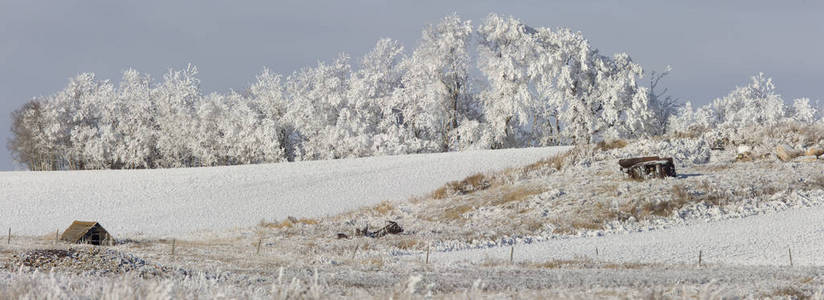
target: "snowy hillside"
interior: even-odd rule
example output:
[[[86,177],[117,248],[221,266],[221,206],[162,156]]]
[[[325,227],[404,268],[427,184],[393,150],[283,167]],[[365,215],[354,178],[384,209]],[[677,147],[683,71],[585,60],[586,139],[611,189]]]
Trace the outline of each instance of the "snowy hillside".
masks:
[[[551,259],[567,260],[582,257],[589,257],[599,260],[619,262],[672,263],[696,264],[700,250],[705,264],[789,266],[789,253],[791,248],[794,266],[823,266],[824,260],[820,252],[824,247],[824,207],[797,209],[745,218],[693,224],[660,230],[603,236],[552,240],[540,243],[515,246],[513,257],[518,261],[542,262]],[[442,253],[433,257],[434,261],[445,264],[462,261],[509,260],[510,249],[505,247]]]
[[[457,180],[472,174],[524,165],[568,149],[564,147],[537,148],[396,156],[226,167],[114,171],[20,172],[0,172],[0,206],[2,228],[11,227],[15,234],[43,234],[64,228],[74,220],[97,220],[115,234],[142,233],[150,236],[180,234],[201,230],[218,230],[252,226],[263,220],[283,219],[288,216],[313,217],[339,213],[386,200],[395,201],[427,193],[449,181]]]

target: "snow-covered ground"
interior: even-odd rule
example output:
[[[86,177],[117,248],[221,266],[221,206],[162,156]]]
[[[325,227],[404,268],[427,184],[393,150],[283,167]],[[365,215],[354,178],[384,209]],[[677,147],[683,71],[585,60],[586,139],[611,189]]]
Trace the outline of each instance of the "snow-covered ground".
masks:
[[[447,182],[460,179],[472,174],[524,165],[568,149],[568,147],[536,148],[375,157],[368,158],[224,167],[150,170],[37,172],[0,172],[0,227],[12,229],[14,234],[44,234],[64,229],[74,220],[97,220],[116,235],[141,233],[151,236],[182,234],[203,230],[220,230],[252,226],[263,220],[271,221],[288,217],[315,217],[339,213],[386,200],[397,201],[428,193]]]
[[[0,173],[0,225],[15,228],[10,244],[0,243],[0,290],[9,290],[7,298],[21,297],[31,290],[64,290],[70,297],[102,297],[112,285],[125,293],[149,295],[159,290],[172,299],[196,289],[202,294],[265,298],[282,292],[363,298],[416,297],[432,293],[448,298],[473,298],[513,296],[522,297],[647,297],[824,296],[820,249],[824,249],[824,160],[781,162],[767,156],[751,162],[735,162],[733,151],[710,150],[703,141],[637,141],[619,149],[599,150],[592,146],[435,154],[267,165],[170,170]],[[53,243],[53,231],[76,219],[98,219],[119,237],[133,238],[96,254],[82,246]],[[631,181],[615,167],[617,158],[653,153],[677,157],[680,177],[661,180]],[[387,219],[404,226],[404,233],[377,238],[358,236],[339,239],[337,233],[351,233],[357,228],[382,226]],[[96,279],[114,267],[113,277],[104,284],[85,284]],[[29,259],[56,248],[55,260]],[[48,280],[23,266],[56,273]],[[154,270],[156,278],[135,280],[135,275]],[[305,222],[282,220],[288,216],[315,218]],[[444,185],[479,171],[485,174]],[[510,246],[514,241],[514,264],[509,264]],[[560,153],[564,154],[526,166],[534,161]],[[700,250],[705,267],[696,266]],[[438,187],[451,188],[438,197]],[[788,267],[791,248],[794,267]],[[425,258],[431,248],[429,265]]]
[[[616,234],[597,237],[585,237],[551,240],[545,242],[515,246],[513,256],[515,262],[524,261],[541,262],[554,259],[565,260],[583,257],[612,262],[697,264],[700,250],[704,264],[789,266],[791,252],[794,266],[824,266],[824,258],[821,254],[824,248],[824,207],[795,208],[774,213],[743,218],[680,225],[672,228],[623,234]],[[503,247],[439,253],[433,256],[433,262],[444,264],[463,261],[470,262],[481,262],[485,260],[509,261],[511,248]]]

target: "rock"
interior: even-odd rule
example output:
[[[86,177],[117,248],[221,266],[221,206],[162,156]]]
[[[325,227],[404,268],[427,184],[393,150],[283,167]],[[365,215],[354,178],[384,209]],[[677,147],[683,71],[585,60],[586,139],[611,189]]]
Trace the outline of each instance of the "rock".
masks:
[[[781,160],[785,162],[790,161],[797,157],[802,155],[802,151],[793,150],[783,145],[779,145],[778,147],[777,145],[775,152],[776,152],[776,156]]]
[[[751,148],[750,146],[746,145],[739,145],[737,148],[737,153],[740,154],[746,153],[750,153],[752,149]]]
[[[807,156],[813,156],[817,157],[823,155],[824,155],[824,148],[816,146],[815,146],[808,148],[805,154]]]

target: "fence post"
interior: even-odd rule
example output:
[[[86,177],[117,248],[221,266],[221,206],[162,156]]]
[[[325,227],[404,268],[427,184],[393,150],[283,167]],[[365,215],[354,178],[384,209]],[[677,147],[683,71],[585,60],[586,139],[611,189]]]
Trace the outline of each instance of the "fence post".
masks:
[[[698,265],[700,268],[702,264],[702,250],[699,250]]]
[[[514,262],[514,245],[511,246],[510,255],[510,264],[513,264]]]
[[[55,239],[55,245],[58,242],[59,238],[59,229],[56,230]]]
[[[599,251],[598,247],[595,248],[596,256],[599,256]]]
[[[256,255],[259,255],[262,241],[262,239],[260,239],[258,244],[257,245]]]
[[[175,244],[176,240],[174,238],[172,241],[171,255],[174,256],[175,254]]]
[[[429,264],[430,249],[431,245],[429,243],[427,246],[426,255],[425,264]]]
[[[11,228],[9,227],[8,231],[8,235],[7,244],[10,244],[11,234]]]
[[[788,248],[788,252],[789,256],[790,267],[794,266],[793,265],[793,262],[791,248]]]
[[[355,258],[360,245],[358,244],[356,244],[356,247],[353,252],[352,257],[353,261]]]

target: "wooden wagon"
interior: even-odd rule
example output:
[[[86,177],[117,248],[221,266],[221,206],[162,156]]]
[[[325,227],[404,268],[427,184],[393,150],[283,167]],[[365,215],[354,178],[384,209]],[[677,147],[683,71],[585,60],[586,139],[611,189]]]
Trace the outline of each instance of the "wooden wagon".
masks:
[[[618,162],[621,167],[621,170],[629,176],[634,179],[642,180],[652,178],[676,177],[675,167],[672,158],[663,158],[656,156],[652,156],[650,157],[643,157],[622,159]]]

